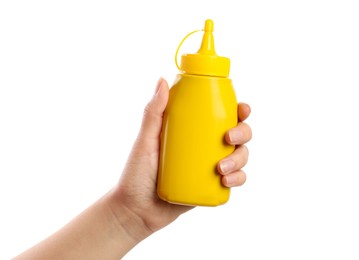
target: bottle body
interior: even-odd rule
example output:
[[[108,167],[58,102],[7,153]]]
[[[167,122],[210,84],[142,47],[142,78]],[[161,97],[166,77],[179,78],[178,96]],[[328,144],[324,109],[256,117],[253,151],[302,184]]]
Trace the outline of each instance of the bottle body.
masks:
[[[157,192],[160,198],[171,203],[188,205],[216,206],[228,202],[230,189],[221,185],[221,177],[216,168],[219,161],[233,152],[236,147],[226,144],[224,139],[225,133],[237,124],[237,103],[235,93],[230,79],[223,77],[200,76],[180,73],[171,89],[168,103],[164,115],[161,139],[161,144]]]

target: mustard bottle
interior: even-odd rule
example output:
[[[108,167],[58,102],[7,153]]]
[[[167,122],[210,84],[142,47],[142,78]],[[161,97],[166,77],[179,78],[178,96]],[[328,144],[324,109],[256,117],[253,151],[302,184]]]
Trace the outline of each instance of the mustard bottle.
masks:
[[[237,124],[237,102],[231,79],[229,79],[230,61],[227,57],[218,56],[215,51],[213,33],[213,20],[206,20],[201,47],[197,53],[182,55],[180,66],[176,65],[181,71],[170,90],[169,99],[164,115],[161,138],[159,169],[157,184],[157,193],[161,199],[176,204],[189,205],[216,206],[227,202],[230,194],[230,189],[221,184],[221,177],[217,170],[216,166],[219,161],[233,152],[235,147],[227,144],[224,139],[226,132]],[[179,47],[190,34],[184,38]]]

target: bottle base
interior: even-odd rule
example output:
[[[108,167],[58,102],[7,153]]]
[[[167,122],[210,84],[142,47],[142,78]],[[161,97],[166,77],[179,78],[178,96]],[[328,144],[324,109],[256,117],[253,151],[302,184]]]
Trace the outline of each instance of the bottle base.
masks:
[[[227,198],[223,200],[213,199],[213,198],[209,200],[208,198],[204,199],[198,199],[188,200],[190,199],[185,200],[171,197],[172,196],[164,196],[160,194],[158,194],[158,195],[160,199],[172,204],[187,206],[201,206],[212,207],[219,206],[225,204],[228,200],[230,198]]]

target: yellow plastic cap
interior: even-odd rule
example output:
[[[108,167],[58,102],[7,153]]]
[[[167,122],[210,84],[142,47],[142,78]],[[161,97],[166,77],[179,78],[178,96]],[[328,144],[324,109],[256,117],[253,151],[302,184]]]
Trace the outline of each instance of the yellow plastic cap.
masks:
[[[194,54],[186,54],[182,55],[180,69],[183,73],[199,75],[215,76],[220,77],[228,77],[230,69],[230,62],[229,58],[218,56],[215,51],[214,43],[213,30],[213,21],[209,19],[205,21],[204,33],[201,46],[198,52]]]

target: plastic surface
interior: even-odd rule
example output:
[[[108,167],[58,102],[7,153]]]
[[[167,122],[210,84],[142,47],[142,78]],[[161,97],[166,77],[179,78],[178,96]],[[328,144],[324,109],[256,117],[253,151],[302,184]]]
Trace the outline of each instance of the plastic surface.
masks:
[[[171,203],[188,205],[216,206],[229,201],[230,189],[221,185],[221,176],[217,171],[216,165],[219,161],[233,152],[235,147],[227,144],[224,138],[226,132],[237,124],[237,103],[235,94],[230,78],[215,76],[207,76],[208,72],[202,71],[203,75],[189,74],[191,67],[185,73],[177,75],[177,79],[171,88],[168,103],[164,115],[161,137],[161,143],[159,169],[157,184],[157,192],[160,198]],[[207,20],[202,45],[199,51],[199,56],[213,56],[220,57],[215,55],[212,32],[213,24]],[[196,66],[202,69],[210,67],[205,58],[194,59]],[[188,65],[193,63],[193,59]]]
[[[223,77],[228,77],[230,69],[230,60],[225,57],[218,56],[215,51],[214,41],[213,34],[213,20],[206,20],[204,29],[204,33],[201,46],[198,52],[194,54],[188,54],[182,55],[180,69],[183,73],[199,75],[203,75]]]

